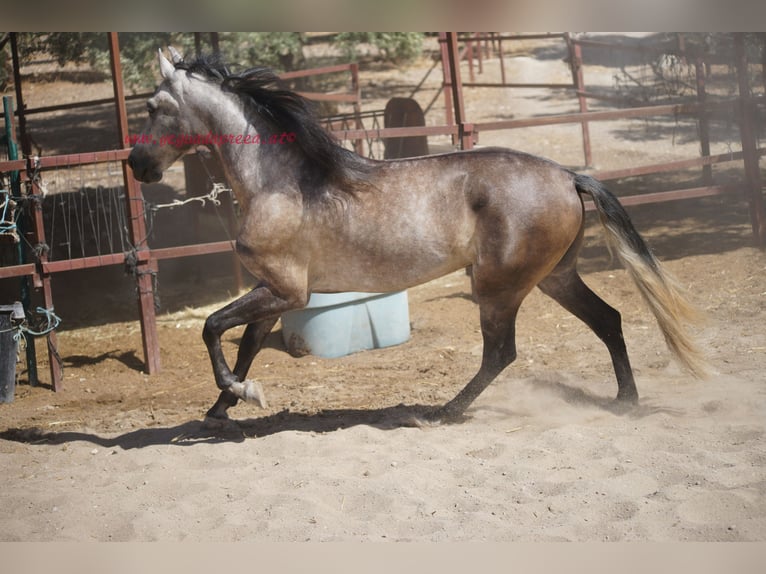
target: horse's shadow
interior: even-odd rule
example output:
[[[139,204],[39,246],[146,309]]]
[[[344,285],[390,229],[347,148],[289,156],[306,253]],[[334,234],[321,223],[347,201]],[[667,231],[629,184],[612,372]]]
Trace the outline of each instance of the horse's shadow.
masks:
[[[400,405],[376,409],[348,409],[324,410],[313,414],[285,411],[254,419],[232,420],[213,426],[201,420],[188,421],[175,426],[138,429],[112,438],[104,437],[95,434],[75,431],[45,432],[35,427],[23,429],[13,428],[0,433],[0,439],[31,444],[48,444],[55,445],[78,441],[89,442],[104,448],[121,448],[126,450],[157,445],[170,445],[185,446],[208,443],[241,442],[249,438],[258,438],[289,431],[324,433],[360,425],[365,425],[385,430],[418,425],[434,412],[435,406],[417,405]]]
[[[0,439],[30,444],[62,444],[79,441],[88,442],[106,448],[118,447],[126,450],[158,445],[186,446],[230,442],[242,442],[249,438],[263,437],[290,431],[326,433],[361,425],[386,430],[408,427],[429,427],[428,421],[437,410],[438,406],[421,404],[401,405],[374,409],[331,409],[310,413],[293,412],[286,410],[259,418],[227,421],[220,426],[212,426],[201,420],[188,421],[175,426],[143,428],[110,438],[90,433],[73,431],[45,432],[36,427],[23,429],[15,428],[0,432]],[[660,413],[678,416],[684,414],[677,410],[649,404],[626,405],[609,398],[595,395],[576,387],[559,382],[536,381],[535,385],[560,396],[568,404],[594,407],[619,415],[635,418],[642,418]],[[468,415],[450,423],[461,423],[475,415],[480,419],[481,411],[501,411],[505,416],[513,417],[515,413],[511,409],[492,406],[475,406],[468,410]]]

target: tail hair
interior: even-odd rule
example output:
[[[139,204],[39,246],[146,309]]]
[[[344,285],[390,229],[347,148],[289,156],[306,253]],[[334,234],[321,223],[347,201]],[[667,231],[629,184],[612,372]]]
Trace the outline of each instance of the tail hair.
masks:
[[[669,348],[684,368],[696,377],[706,377],[709,371],[707,362],[686,329],[688,325],[699,322],[701,314],[687,299],[678,281],[664,270],[634,226],[624,208],[616,197],[600,182],[589,176],[576,174],[574,181],[577,192],[588,194],[593,200],[602,225],[606,231],[607,245],[611,254],[619,259],[631,276],[645,301],[653,313]]]

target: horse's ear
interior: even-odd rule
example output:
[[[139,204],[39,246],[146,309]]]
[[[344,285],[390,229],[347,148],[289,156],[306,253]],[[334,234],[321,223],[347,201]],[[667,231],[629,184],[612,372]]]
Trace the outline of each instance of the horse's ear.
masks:
[[[172,63],[166,59],[160,48],[159,53],[159,62],[161,75],[163,79],[168,79],[174,74],[175,68]]]
[[[174,47],[169,45],[168,48],[169,52],[170,52],[173,64],[178,64],[183,62],[183,58],[180,54]]]

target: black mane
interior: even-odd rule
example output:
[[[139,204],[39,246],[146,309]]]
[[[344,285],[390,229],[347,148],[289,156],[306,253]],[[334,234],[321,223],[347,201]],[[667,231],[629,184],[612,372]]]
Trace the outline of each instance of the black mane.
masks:
[[[252,106],[254,111],[272,126],[277,137],[283,133],[295,134],[295,139],[291,146],[297,146],[303,159],[300,182],[302,190],[310,195],[320,195],[324,184],[332,184],[351,194],[365,182],[370,163],[356,154],[342,147],[321,125],[315,113],[312,103],[297,93],[281,87],[282,82],[271,69],[264,67],[255,67],[234,74],[218,57],[201,56],[191,61],[176,63],[175,68],[198,74],[221,85],[222,89],[231,91],[246,99]]]

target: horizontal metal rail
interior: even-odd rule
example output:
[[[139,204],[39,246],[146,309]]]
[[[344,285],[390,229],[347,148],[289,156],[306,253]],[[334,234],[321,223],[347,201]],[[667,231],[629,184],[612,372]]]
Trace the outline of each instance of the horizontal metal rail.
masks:
[[[336,93],[308,92],[304,92],[298,91],[297,93],[307,99],[315,101],[330,101],[350,103],[354,103],[360,101],[356,94],[350,93]]]
[[[286,72],[278,74],[280,79],[285,80],[317,75],[321,75],[339,72],[352,71],[355,65],[356,64],[337,64],[339,65],[334,65],[295,71]]]
[[[744,153],[740,151],[701,157],[692,159],[681,160],[657,164],[650,164],[628,168],[613,170],[595,172],[591,175],[602,180],[611,180],[663,172],[668,172],[732,161],[741,161],[744,157]],[[766,155],[766,148],[761,148],[757,150],[759,156]]]
[[[136,254],[140,261],[171,259],[220,253],[233,251],[235,247],[235,241],[221,241],[199,244],[162,248],[138,250]],[[126,253],[120,252],[88,257],[41,262],[42,271],[49,274],[114,265],[121,265],[125,263]],[[29,264],[0,267],[0,279],[34,275],[38,272],[36,264]]]
[[[622,119],[659,115],[688,115],[698,113],[704,110],[709,110],[740,105],[736,99],[703,104],[694,102],[675,104],[669,104],[612,110],[585,112],[577,112],[532,118],[523,118],[517,119],[475,123],[474,127],[477,132],[495,130],[573,123]]]
[[[220,241],[201,244],[162,248],[150,249],[150,258],[159,260],[211,254],[231,251],[235,249],[235,241]]]
[[[36,270],[36,265],[32,263],[28,264],[10,266],[0,267],[0,279],[4,279],[16,277],[20,277],[34,275]]]
[[[552,39],[567,37],[565,33],[550,33],[530,34],[508,35],[483,36],[478,38],[474,36],[470,36],[459,33],[457,38],[461,41],[473,41],[510,40],[523,40]],[[440,42],[444,42],[447,40],[439,39]]]
[[[22,179],[26,179],[27,176],[26,171],[28,166],[28,162],[34,161],[33,169],[52,169],[65,167],[122,161],[126,160],[132,150],[129,148],[124,149],[46,156],[39,157],[34,160],[26,159],[0,162],[0,172],[4,172],[19,171]]]
[[[24,115],[28,115],[75,109],[109,104],[114,105],[115,101],[113,97],[106,98],[61,104],[52,105],[33,108],[24,108]],[[134,94],[125,96],[125,100],[137,100],[151,97],[154,92],[146,92],[148,93]],[[4,117],[4,114],[0,113],[0,117]],[[14,112],[14,115],[18,115],[18,112]]]
[[[460,126],[454,125],[452,126],[427,126],[363,129],[336,130],[332,132],[333,136],[340,140],[345,140],[374,137],[384,138],[393,137],[397,137],[447,135],[458,135]]]
[[[114,97],[82,101],[80,102],[74,102],[29,108],[24,108],[24,115],[29,115],[76,109],[110,104],[114,105],[115,101]],[[284,80],[346,71],[351,71],[354,64],[343,64],[341,65],[331,66],[278,74],[279,78]],[[127,95],[123,98],[127,101],[146,99],[152,96],[155,92],[143,92],[143,93]],[[314,93],[304,93],[303,96],[313,100],[318,95],[326,96],[326,94]],[[0,118],[4,118],[4,114],[0,111]],[[16,111],[14,115],[19,115]]]
[[[583,39],[572,37],[570,41],[581,46],[609,50],[617,50],[639,52],[663,54],[673,50],[669,48],[674,42],[671,40],[667,40],[664,45],[658,43],[652,44],[637,44],[633,45],[627,44],[621,44],[597,40]],[[676,48],[677,53],[682,52]]]
[[[560,89],[567,89],[574,90],[575,86],[570,83],[502,83],[480,82],[462,82],[462,87],[483,88],[527,88]]]
[[[619,197],[620,203],[625,206],[632,206],[652,203],[656,203],[713,196],[739,192],[743,191],[743,185],[731,184],[729,185],[710,186],[641,194],[632,196],[623,196]],[[586,211],[591,211],[595,210],[595,206],[589,198],[584,201]]]

